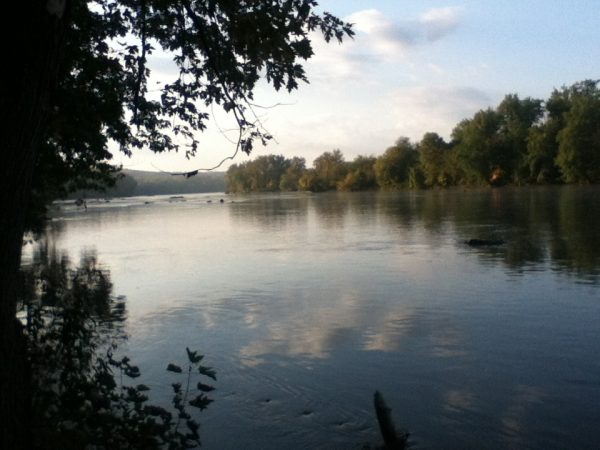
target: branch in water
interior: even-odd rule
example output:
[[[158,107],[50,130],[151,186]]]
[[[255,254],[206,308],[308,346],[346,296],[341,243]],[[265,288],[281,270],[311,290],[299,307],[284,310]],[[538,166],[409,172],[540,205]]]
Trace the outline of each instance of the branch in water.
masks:
[[[408,448],[408,433],[402,432],[398,434],[395,428],[391,415],[391,410],[385,402],[382,395],[379,391],[375,391],[374,398],[374,405],[380,430],[383,438],[386,450],[403,450]]]

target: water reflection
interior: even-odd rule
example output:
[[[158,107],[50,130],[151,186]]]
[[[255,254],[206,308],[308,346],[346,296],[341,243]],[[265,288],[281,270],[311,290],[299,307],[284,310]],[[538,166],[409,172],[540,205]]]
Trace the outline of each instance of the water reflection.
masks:
[[[97,321],[99,331],[110,336],[110,340],[125,338],[124,325],[127,315],[127,311],[124,296],[113,297],[109,270],[98,263],[97,253],[94,248],[86,248],[81,252],[79,265],[73,266],[68,253],[57,249],[54,239],[61,228],[52,229],[49,233],[31,244],[32,249],[21,269],[20,275],[22,279],[19,297],[19,309],[25,311],[25,321],[30,322],[30,314],[33,309],[49,312],[51,314],[60,314],[60,310],[74,306],[69,303],[76,298],[80,307],[85,309],[82,313],[82,317],[90,317]]]
[[[260,315],[261,337],[240,348],[240,363],[245,364],[255,365],[261,362],[262,355],[282,355],[295,357],[316,358],[329,358],[333,350],[338,350],[342,345],[356,340],[360,332],[360,319],[356,313],[356,306],[360,299],[349,294],[340,296],[328,296],[326,302],[316,296],[300,296],[294,299],[296,306],[282,316],[272,314],[272,311]]]
[[[218,398],[206,419],[204,439],[207,448],[237,448],[251,441],[256,448],[357,448],[378,438],[370,402],[375,388],[383,391],[399,422],[411,431],[421,447],[490,448],[523,447],[530,448],[593,447],[598,437],[586,429],[598,418],[597,403],[585,399],[600,399],[600,365],[590,356],[600,351],[596,338],[600,257],[598,188],[571,188],[448,190],[426,192],[242,196],[209,206],[201,196],[179,204],[131,204],[117,209],[108,204],[94,212],[100,221],[82,213],[55,218],[57,246],[76,251],[94,240],[99,254],[111,267],[113,282],[129,298],[129,346],[153,385],[160,384],[151,368],[160,365],[175,346],[200,344],[214,359],[220,373]],[[471,248],[463,242],[472,238],[505,240],[503,246]],[[574,441],[566,440],[572,427],[581,431]]]
[[[364,331],[365,342],[362,347],[365,351],[370,351],[395,352],[400,348],[402,336],[406,334],[412,326],[413,320],[413,316],[410,312],[404,311],[390,311],[383,316],[382,320],[376,322],[372,328]]]
[[[251,220],[273,229],[286,228],[292,219],[299,226],[311,227],[312,217],[317,228],[335,241],[344,240],[344,232],[355,232],[364,228],[375,229],[385,225],[388,231],[397,230],[397,238],[409,243],[418,235],[422,242],[435,248],[446,244],[450,238],[459,249],[463,242],[475,238],[504,240],[507,244],[501,248],[484,247],[473,251],[484,264],[499,263],[516,272],[527,272],[549,263],[562,272],[578,277],[583,281],[597,281],[600,274],[600,236],[596,231],[600,225],[600,204],[595,199],[599,192],[597,188],[562,187],[485,189],[477,191],[448,190],[402,193],[333,193],[317,196],[257,198],[237,204],[231,211],[232,219],[241,224]]]

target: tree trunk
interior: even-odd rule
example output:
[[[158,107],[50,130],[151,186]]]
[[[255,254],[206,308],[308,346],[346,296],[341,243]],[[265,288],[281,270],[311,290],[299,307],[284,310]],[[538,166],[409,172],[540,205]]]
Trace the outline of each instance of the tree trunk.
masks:
[[[46,113],[50,96],[55,85],[64,33],[67,24],[66,13],[67,0],[21,0],[10,3],[12,11],[3,13],[4,29],[8,28],[7,20],[13,20],[17,25],[16,29],[10,26],[12,36],[2,39],[2,57],[7,63],[3,72],[5,80],[0,86],[0,148],[3,163],[0,167],[0,244],[0,448],[17,449],[30,447],[31,431],[28,426],[30,417],[30,383],[25,343],[21,325],[16,319],[16,296],[25,216],[29,198],[36,151],[44,135]]]

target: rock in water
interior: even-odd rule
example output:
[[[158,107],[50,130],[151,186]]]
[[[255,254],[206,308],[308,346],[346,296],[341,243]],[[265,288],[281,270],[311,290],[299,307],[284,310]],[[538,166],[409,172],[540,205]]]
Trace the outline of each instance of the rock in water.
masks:
[[[488,246],[499,246],[505,244],[505,241],[501,240],[491,239],[471,239],[467,241],[464,242],[468,245],[473,247]]]

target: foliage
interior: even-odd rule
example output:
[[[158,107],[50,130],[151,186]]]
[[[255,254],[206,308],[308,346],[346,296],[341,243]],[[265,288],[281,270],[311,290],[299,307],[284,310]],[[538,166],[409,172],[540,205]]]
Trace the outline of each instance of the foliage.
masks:
[[[500,123],[498,132],[502,143],[502,149],[504,153],[502,160],[498,162],[498,166],[504,173],[508,173],[513,182],[519,183],[525,181],[529,175],[526,155],[527,153],[527,140],[530,128],[539,121],[542,115],[542,101],[537,99],[527,98],[521,100],[516,94],[507,95],[496,109],[500,117]]]
[[[342,180],[338,182],[336,186],[339,191],[363,191],[377,189],[377,180],[375,174],[374,166],[377,158],[373,156],[363,156],[359,155],[351,162],[347,164],[347,174]]]
[[[306,159],[299,157],[293,157],[288,163],[285,173],[281,176],[279,184],[279,190],[284,191],[295,191],[300,190],[299,181],[306,169]]]
[[[288,165],[285,175],[280,176],[278,188],[272,181],[269,189],[249,181],[267,176],[270,170],[252,162],[234,166],[228,173],[228,189],[232,192],[249,192],[257,190],[303,190],[317,192],[330,190],[349,191],[377,189],[396,189],[464,185],[492,185],[534,183],[600,183],[600,92],[597,81],[586,80],[553,92],[546,102],[528,97],[523,99],[514,94],[506,95],[497,107],[476,112],[472,118],[464,119],[453,129],[451,142],[447,142],[435,132],[426,133],[418,144],[413,143],[407,138],[401,138],[380,157],[357,156],[353,162],[346,162],[340,150],[324,153],[315,159],[311,169],[306,169],[304,163]]]
[[[461,166],[465,172],[466,180],[473,184],[483,184],[488,183],[494,170],[499,167],[503,169],[506,163],[504,143],[499,136],[500,118],[496,111],[489,109],[477,112],[472,119],[467,119],[460,122],[451,133]]]
[[[256,142],[266,143],[271,137],[263,128],[254,110],[253,92],[261,76],[276,89],[294,90],[307,79],[302,63],[313,55],[311,40],[319,32],[327,42],[354,35],[351,26],[328,13],[316,13],[317,2],[313,0],[275,0],[266,7],[261,2],[199,1],[185,0],[173,3],[156,0],[95,0],[91,2],[69,2],[69,25],[65,36],[57,87],[50,99],[47,130],[39,149],[34,173],[32,209],[37,215],[49,201],[80,189],[93,190],[113,185],[118,169],[109,164],[113,156],[111,148],[119,148],[126,154],[137,148],[144,147],[156,152],[181,151],[188,157],[194,156],[200,147],[199,134],[207,127],[212,105],[218,105],[232,117],[239,129],[236,149],[249,154]],[[170,55],[177,74],[173,79],[154,82],[149,63],[154,54]]]
[[[558,182],[561,178],[560,168],[555,164],[556,157],[558,152],[558,144],[557,137],[561,127],[560,121],[549,117],[545,123],[533,126],[528,132],[526,161],[528,166],[530,180],[536,183],[542,184]]]
[[[293,164],[298,164],[300,161],[292,161],[287,159],[281,155],[266,155],[247,162],[230,166],[226,174],[227,186],[227,192],[234,192],[278,191],[280,189],[281,181]]]
[[[322,185],[322,180],[319,178],[315,169],[312,168],[305,171],[298,181],[298,185],[300,190],[304,191],[319,192],[327,190],[323,184]]]
[[[448,186],[454,184],[458,178],[458,174],[452,168],[451,160],[453,152],[451,146],[447,143],[437,133],[429,132],[424,135],[418,146],[419,152],[419,163],[424,176],[424,182],[426,186]]]
[[[595,85],[593,91],[586,95],[577,95],[573,97],[569,111],[564,114],[565,125],[557,136],[559,147],[556,162],[562,173],[564,180],[569,183],[600,183],[600,92]]]
[[[25,274],[26,281],[23,296],[29,357],[32,373],[32,410],[31,431],[35,447],[51,449],[112,448],[192,448],[200,445],[197,422],[188,411],[188,406],[203,410],[212,400],[205,395],[212,387],[199,381],[195,388],[191,384],[193,371],[197,371],[196,377],[204,376],[216,380],[214,370],[201,364],[202,356],[186,348],[188,363],[185,371],[171,363],[166,370],[179,373],[184,380],[173,383],[173,412],[148,402],[148,386],[132,382],[141,375],[139,370],[127,356],[116,358],[117,343],[107,341],[110,336],[114,337],[114,323],[124,320],[124,303],[113,300],[109,273],[98,266],[94,255],[85,255],[78,269],[71,269],[68,259],[43,246],[34,265]]]
[[[334,189],[351,191],[376,189],[377,185],[373,166],[377,158],[370,156],[358,156],[351,162],[346,162],[340,150],[335,150],[331,152],[325,152],[314,160],[312,168],[308,169],[304,158],[295,157],[288,159],[280,155],[273,155],[261,156],[251,161],[230,166],[226,174],[227,186],[227,191],[232,193],[266,191],[305,191],[320,192]]]
[[[418,154],[415,146],[408,139],[403,137],[397,140],[396,144],[386,150],[384,154],[377,159],[374,168],[378,184],[383,189],[396,189],[409,186],[409,181],[411,170],[416,164],[418,160]]]
[[[338,149],[336,149],[331,152],[325,152],[314,160],[313,163],[314,172],[316,176],[316,181],[313,185],[312,191],[322,191],[335,190],[336,186],[346,175],[347,171],[347,167],[342,152]]]
[[[527,154],[526,158],[529,166],[530,179],[541,184],[560,181],[562,175],[558,167],[555,162],[558,151],[558,134],[565,125],[565,120],[564,115],[570,108],[571,87],[558,90],[554,90],[550,97],[545,103],[545,117],[542,122],[534,125],[529,131],[527,147]]]

